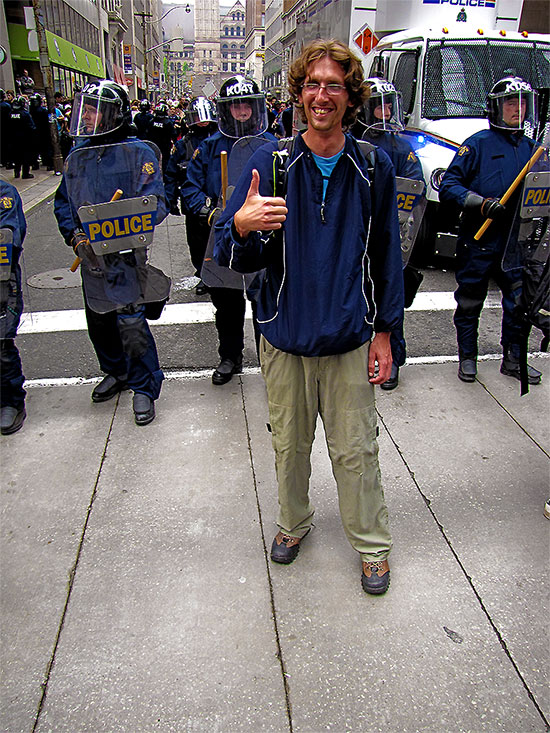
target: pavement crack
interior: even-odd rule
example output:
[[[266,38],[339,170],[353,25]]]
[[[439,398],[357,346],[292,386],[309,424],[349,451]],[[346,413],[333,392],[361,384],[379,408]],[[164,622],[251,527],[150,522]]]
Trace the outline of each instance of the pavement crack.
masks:
[[[289,728],[289,732],[293,733],[292,714],[290,698],[290,691],[288,681],[289,676],[286,670],[282,649],[274,597],[274,590],[270,568],[269,557],[264,529],[264,525],[258,491],[256,475],[253,456],[250,431],[246,407],[246,400],[244,392],[243,379],[240,377],[240,383],[243,413],[245,422],[248,449],[258,515],[268,582],[271,608],[277,651],[276,656],[280,664],[282,680],[284,689],[286,709]]]
[[[429,499],[422,490],[403,452],[391,433],[380,412],[377,410],[378,417],[398,453],[416,488],[425,503],[443,538],[474,594],[482,611],[486,617],[498,640],[500,645],[522,684],[527,694],[549,731],[550,724],[514,659],[500,631],[491,616],[480,594],[465,567],[447,534],[444,527],[438,519]]]
[[[106,457],[115,418],[120,398],[119,394],[116,401],[104,446],[87,510],[74,562],[69,571],[69,577],[65,601],[61,615],[51,655],[46,668],[44,679],[40,686],[42,690],[32,731],[33,733],[37,730],[39,722],[46,699],[51,675],[55,662],[56,656],[69,606],[70,601],[83,548],[86,533],[97,492],[100,478]]]
[[[550,455],[546,449],[529,433],[504,405],[487,387],[484,383],[477,379],[478,382],[492,399],[496,402],[499,406],[508,416],[521,430],[549,459]]]

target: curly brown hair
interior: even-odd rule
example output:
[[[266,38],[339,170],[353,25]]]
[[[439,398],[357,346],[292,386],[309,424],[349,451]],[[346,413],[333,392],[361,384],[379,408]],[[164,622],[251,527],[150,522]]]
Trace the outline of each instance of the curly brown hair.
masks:
[[[345,73],[345,83],[352,106],[348,107],[344,115],[342,122],[343,127],[348,127],[352,124],[359,109],[368,98],[370,94],[369,86],[364,82],[364,76],[361,62],[352,52],[346,44],[334,39],[316,39],[304,47],[299,57],[293,62],[288,75],[288,86],[291,97],[300,114],[303,123],[307,121],[299,97],[308,74],[308,69],[311,64],[327,56],[340,65]]]

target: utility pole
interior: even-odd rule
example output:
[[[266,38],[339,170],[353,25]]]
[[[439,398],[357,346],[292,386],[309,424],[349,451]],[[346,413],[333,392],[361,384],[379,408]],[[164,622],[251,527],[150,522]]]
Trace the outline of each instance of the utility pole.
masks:
[[[145,99],[149,100],[148,70],[147,57],[146,34],[145,17],[151,18],[153,14],[142,11],[140,12],[135,12],[134,15],[140,17],[142,22],[143,42],[144,71],[145,83]]]
[[[60,147],[57,121],[55,111],[55,104],[53,88],[53,77],[49,58],[43,18],[42,12],[40,4],[40,0],[32,0],[37,35],[39,47],[39,54],[40,64],[47,105],[49,120],[51,141],[53,150],[53,159],[54,169],[56,174],[61,174],[63,170],[63,160]]]

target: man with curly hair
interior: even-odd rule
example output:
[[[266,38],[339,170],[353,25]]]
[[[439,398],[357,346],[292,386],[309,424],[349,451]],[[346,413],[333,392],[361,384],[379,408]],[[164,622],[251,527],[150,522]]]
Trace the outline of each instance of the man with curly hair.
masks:
[[[391,540],[379,469],[374,387],[389,379],[392,361],[389,334],[403,319],[403,284],[393,165],[384,151],[376,148],[372,167],[352,136],[345,131],[368,95],[360,63],[347,46],[337,41],[316,40],[305,48],[290,70],[289,90],[308,127],[296,137],[289,159],[284,193],[277,190],[277,144],[267,144],[255,153],[240,179],[226,209],[217,224],[216,257],[219,263],[244,273],[265,270],[258,294],[258,321],[262,335],[260,347],[261,369],[266,382],[279,493],[278,533],[272,543],[271,560],[288,565],[297,556],[301,541],[311,529],[314,510],[309,498],[310,456],[318,415],[322,418],[339,497],[341,519],[349,542],[362,557],[362,587],[369,594],[382,594],[388,589]]]

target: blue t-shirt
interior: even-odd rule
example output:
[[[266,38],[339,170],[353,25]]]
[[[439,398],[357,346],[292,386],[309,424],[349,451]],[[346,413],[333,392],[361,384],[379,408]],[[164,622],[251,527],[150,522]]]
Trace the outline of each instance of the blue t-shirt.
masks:
[[[317,165],[321,172],[323,180],[323,201],[324,201],[329,179],[332,172],[340,156],[342,155],[344,148],[333,156],[327,158],[319,156],[312,152],[313,157]]]

